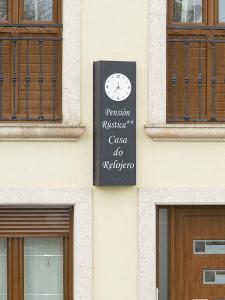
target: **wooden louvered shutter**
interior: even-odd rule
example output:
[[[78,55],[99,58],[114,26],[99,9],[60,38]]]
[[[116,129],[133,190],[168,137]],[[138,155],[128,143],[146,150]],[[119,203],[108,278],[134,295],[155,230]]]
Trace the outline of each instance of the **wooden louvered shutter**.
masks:
[[[2,4],[7,3],[6,15],[1,17],[3,10],[0,5],[0,121],[61,121],[62,117],[62,99],[61,95],[62,89],[62,16],[62,4],[61,0],[52,0],[52,19],[48,21],[42,21],[33,19],[26,20],[24,13],[24,0],[9,0]],[[40,3],[48,5],[48,1],[35,0]],[[27,2],[32,8],[32,0]]]
[[[225,10],[223,6],[219,7],[219,1],[207,0],[195,1],[195,4],[187,6],[185,0],[168,0],[168,7],[167,46],[167,122],[171,123],[176,122],[203,122],[225,122],[225,90],[224,86],[225,80],[225,65],[224,61],[225,55],[225,23],[223,17]]]
[[[47,33],[38,33],[38,29],[31,34],[26,34],[20,33],[19,37],[22,39],[17,43],[18,71],[18,83],[17,106],[17,118],[24,119],[55,121],[61,119],[61,71],[61,49],[62,43],[60,39],[60,29],[56,29],[52,30],[50,27],[50,31],[46,29],[41,31]],[[27,88],[29,82],[29,89]]]
[[[39,236],[58,236],[67,237],[71,235],[72,229],[72,216],[73,212],[72,208],[67,206],[63,207],[48,207],[16,207],[15,208],[9,207],[0,207],[0,236],[16,237]]]
[[[207,121],[210,117],[210,108],[207,93],[207,44],[202,41],[207,41],[207,35],[195,35],[176,33],[178,34],[169,34],[168,39],[168,52],[167,50],[168,59],[167,70],[168,82],[167,121],[185,121],[202,119]],[[201,79],[201,91],[200,89],[198,83]],[[189,41],[187,49],[186,39]],[[185,78],[188,78],[186,84]],[[200,73],[202,77],[198,77]],[[199,95],[199,90],[202,93]],[[200,40],[200,45],[198,42]],[[194,42],[190,41],[194,40]]]

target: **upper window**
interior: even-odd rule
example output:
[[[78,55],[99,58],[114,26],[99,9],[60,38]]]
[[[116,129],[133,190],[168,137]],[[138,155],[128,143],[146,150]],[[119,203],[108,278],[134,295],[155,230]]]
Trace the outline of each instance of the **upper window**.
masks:
[[[2,0],[0,3],[0,20],[3,21],[1,20],[6,20],[8,17],[8,4],[7,2],[9,1],[5,0]]]
[[[191,1],[185,0],[174,0],[173,5],[173,21],[176,22],[196,23],[202,23],[202,0],[189,0]]]
[[[0,21],[3,22],[7,21],[13,23],[18,23],[18,17],[21,22],[25,21],[44,22],[50,22],[59,23],[61,18],[61,0],[19,0],[17,5],[11,0],[0,0]]]
[[[218,9],[219,15],[219,22],[221,23],[225,23],[225,0],[219,0],[219,5]]]
[[[0,121],[60,121],[62,113],[61,108],[61,55],[62,39],[61,10],[60,1],[54,0],[19,0],[17,5],[11,0],[0,0],[0,25],[1,29],[0,36]]]
[[[225,0],[169,0],[169,13],[168,36],[167,83],[168,87],[167,100],[167,122],[225,122],[225,36],[224,32],[225,4]]]
[[[24,20],[39,21],[52,21],[53,19],[53,0],[42,1],[34,0],[24,0]]]

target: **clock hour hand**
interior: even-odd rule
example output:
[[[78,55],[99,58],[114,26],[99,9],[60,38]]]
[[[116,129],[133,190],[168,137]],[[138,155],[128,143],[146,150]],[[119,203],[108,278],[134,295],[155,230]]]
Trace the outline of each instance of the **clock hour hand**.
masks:
[[[114,95],[117,91],[118,90],[120,89],[119,82],[118,80],[118,85],[115,91],[114,90]]]

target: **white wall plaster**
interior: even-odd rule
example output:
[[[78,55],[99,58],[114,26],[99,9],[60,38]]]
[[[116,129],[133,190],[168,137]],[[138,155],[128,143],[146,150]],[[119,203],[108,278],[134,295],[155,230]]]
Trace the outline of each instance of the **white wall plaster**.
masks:
[[[74,300],[92,300],[92,200],[91,189],[0,189],[0,205],[33,205],[70,205],[74,206],[74,272],[73,276],[74,280]]]
[[[148,188],[139,190],[139,218],[138,257],[138,279],[139,295],[138,300],[157,300],[156,293],[156,206],[159,205],[225,205],[225,189],[215,188]]]
[[[199,124],[177,124],[166,124],[166,96],[167,91],[166,80],[166,51],[167,45],[166,41],[167,9],[167,0],[149,0],[149,8],[150,6],[149,15],[149,120],[145,127],[147,135],[154,140],[178,140],[197,141],[225,141],[225,129],[223,125],[219,124],[209,124],[202,126]]]

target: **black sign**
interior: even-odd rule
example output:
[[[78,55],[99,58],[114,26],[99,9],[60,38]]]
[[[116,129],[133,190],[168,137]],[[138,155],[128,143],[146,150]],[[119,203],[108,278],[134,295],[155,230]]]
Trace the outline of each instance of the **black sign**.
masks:
[[[136,62],[122,62],[100,61],[94,63],[94,185],[101,186],[115,186],[136,185]]]

